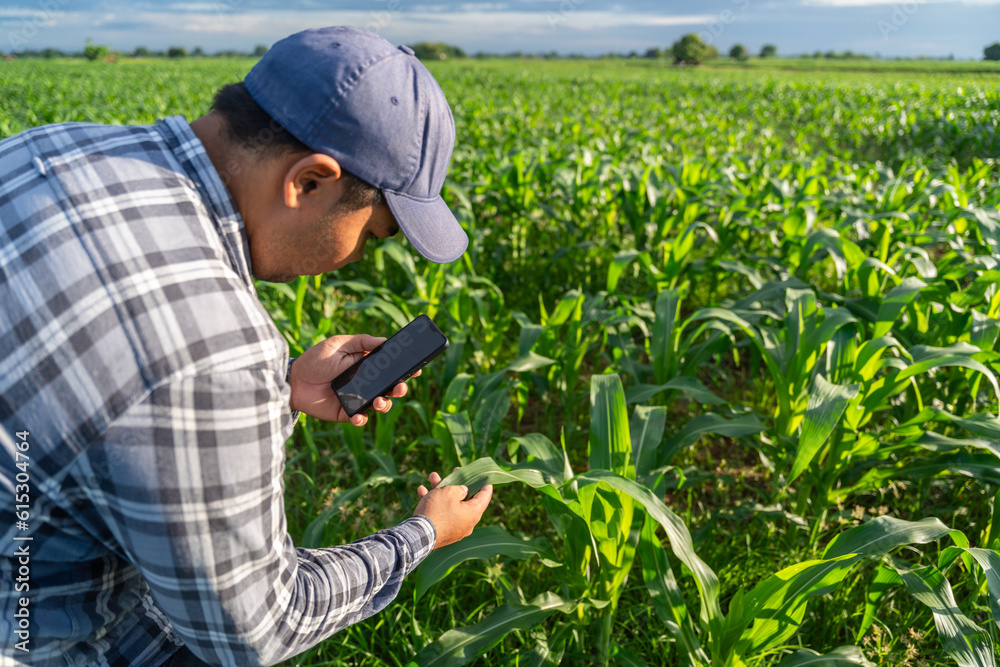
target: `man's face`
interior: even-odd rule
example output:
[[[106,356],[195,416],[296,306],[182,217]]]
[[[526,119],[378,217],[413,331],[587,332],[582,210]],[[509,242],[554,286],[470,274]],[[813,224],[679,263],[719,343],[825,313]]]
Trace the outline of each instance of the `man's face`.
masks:
[[[252,270],[256,278],[271,282],[288,282],[301,275],[314,275],[335,270],[362,258],[367,240],[374,238],[386,238],[395,234],[399,228],[388,206],[368,207],[349,212],[336,205],[332,210],[317,218],[309,219],[304,211],[285,219],[281,225],[270,225],[250,239]]]

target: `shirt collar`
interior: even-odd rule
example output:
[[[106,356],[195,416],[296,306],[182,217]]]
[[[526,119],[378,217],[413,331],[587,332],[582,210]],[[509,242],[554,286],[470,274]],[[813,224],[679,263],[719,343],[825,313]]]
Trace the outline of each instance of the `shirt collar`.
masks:
[[[184,116],[174,116],[161,119],[156,126],[164,137],[203,200],[218,231],[224,242],[233,267],[249,287],[255,291],[251,269],[250,251],[244,222],[236,207],[233,199],[211,161],[202,143],[193,131]]]

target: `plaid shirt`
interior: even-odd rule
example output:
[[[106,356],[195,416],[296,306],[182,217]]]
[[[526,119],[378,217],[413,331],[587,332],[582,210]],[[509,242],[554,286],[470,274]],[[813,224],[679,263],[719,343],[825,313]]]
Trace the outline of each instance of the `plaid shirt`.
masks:
[[[397,595],[402,580],[432,549],[436,535],[431,521],[419,516],[349,545],[311,550],[295,548],[287,533],[283,502],[284,445],[293,427],[287,380],[288,346],[255,296],[244,226],[218,173],[182,116],[144,128],[67,124],[35,128],[0,143],[0,598],[0,665],[161,665],[184,643],[206,662],[239,666],[276,663],[381,610]]]

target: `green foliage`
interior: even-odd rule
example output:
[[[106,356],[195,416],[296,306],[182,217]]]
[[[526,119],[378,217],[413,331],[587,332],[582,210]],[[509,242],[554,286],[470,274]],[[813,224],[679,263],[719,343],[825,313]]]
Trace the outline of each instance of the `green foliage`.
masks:
[[[730,58],[741,62],[746,61],[749,57],[747,49],[741,44],[735,44],[730,50],[728,54]]]
[[[710,48],[701,38],[697,33],[688,33],[672,45],[672,51],[675,62],[679,63],[695,65],[700,64],[709,58],[711,53]]]
[[[172,46],[167,49],[166,55],[170,58],[184,58],[188,56],[188,52],[186,48],[182,46]]]
[[[996,42],[984,48],[984,60],[989,60],[996,61],[1000,60],[1000,42]]]
[[[89,39],[84,48],[83,53],[87,60],[92,61],[96,61],[103,60],[110,55],[110,51],[108,45],[98,45],[92,44]]]
[[[461,48],[443,43],[420,42],[412,45],[415,55],[421,60],[441,60],[461,58],[465,58],[466,54]]]
[[[777,55],[777,47],[772,44],[766,44],[761,48],[760,55],[761,58],[768,58],[773,57]]]

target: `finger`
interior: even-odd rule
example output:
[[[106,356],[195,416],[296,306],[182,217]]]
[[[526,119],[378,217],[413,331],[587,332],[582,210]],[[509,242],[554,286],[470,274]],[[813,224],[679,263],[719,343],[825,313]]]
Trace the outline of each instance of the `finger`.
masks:
[[[441,476],[436,472],[432,472],[429,476],[429,480],[433,488],[438,486],[442,480]]]
[[[426,494],[427,496],[428,491],[426,487],[422,485],[418,486],[417,491],[418,498],[423,498]]]
[[[357,427],[361,427],[365,425],[367,421],[367,416],[363,414],[355,414],[350,420],[353,425]]]
[[[452,492],[458,497],[459,500],[463,500],[467,496],[468,492],[468,487],[464,485],[458,485],[454,486],[446,487],[444,488],[456,489]]]
[[[376,411],[384,413],[390,411],[392,404],[392,400],[382,397],[377,397],[373,402],[373,406]]]
[[[417,377],[421,375],[422,373],[422,368],[411,375],[411,377]]]
[[[486,485],[470,499],[467,502],[476,504],[484,509],[489,503],[492,497],[493,489],[493,485]]]
[[[398,383],[393,389],[389,395],[395,398],[401,398],[405,396],[408,391],[408,386],[404,383]]]

